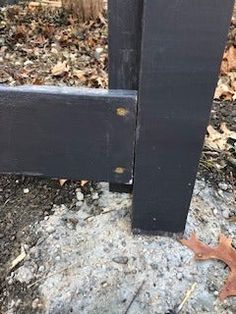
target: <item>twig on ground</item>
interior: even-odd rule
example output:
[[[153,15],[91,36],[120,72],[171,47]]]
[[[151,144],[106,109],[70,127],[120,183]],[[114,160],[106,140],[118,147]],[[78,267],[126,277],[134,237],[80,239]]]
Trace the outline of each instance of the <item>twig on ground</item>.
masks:
[[[103,215],[116,211],[114,208],[113,210],[109,210],[109,211],[102,212],[99,214],[95,215],[91,215],[85,218],[84,221],[86,221],[90,219],[98,216]]]
[[[35,281],[29,285],[28,286],[27,288],[31,288],[32,287],[43,280],[47,279],[54,276],[55,275],[57,275],[72,268],[76,266],[78,266],[79,262],[72,264],[59,270],[54,273],[43,276]]]
[[[128,307],[124,313],[125,314],[127,314],[129,311],[132,305],[139,294],[145,282],[145,281],[144,279],[142,283],[134,295],[131,301],[132,302],[130,302]]]
[[[176,314],[180,313],[182,311],[183,307],[189,299],[194,291],[196,287],[197,284],[195,282],[187,292],[183,300],[180,305],[179,305],[177,309]]]

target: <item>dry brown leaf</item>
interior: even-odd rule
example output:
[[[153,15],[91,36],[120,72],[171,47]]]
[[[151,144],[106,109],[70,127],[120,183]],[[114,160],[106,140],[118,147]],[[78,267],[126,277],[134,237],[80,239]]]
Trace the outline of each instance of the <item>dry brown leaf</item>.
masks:
[[[229,85],[223,83],[222,84],[220,80],[216,88],[215,92],[214,99],[220,99],[218,100],[224,99],[226,101],[232,101],[233,95],[235,94],[233,89],[230,88]]]
[[[228,64],[228,71],[226,72],[229,72],[233,70],[236,70],[236,48],[233,46],[231,46],[226,52],[224,58],[225,59],[227,60]]]
[[[83,187],[90,181],[87,180],[81,180],[81,187]]]
[[[62,186],[69,180],[65,179],[61,179],[59,180],[60,186]]]
[[[224,300],[226,298],[230,296],[236,296],[236,250],[232,246],[232,239],[228,238],[222,234],[220,235],[219,242],[218,246],[214,247],[209,247],[211,246],[206,245],[199,240],[193,233],[189,240],[181,240],[181,243],[186,246],[190,249],[195,253],[195,259],[202,260],[215,259],[223,261],[227,265],[228,265],[231,271],[225,284],[219,295],[220,300]]]
[[[231,85],[232,89],[236,92],[236,80],[232,80],[234,81],[231,81]]]
[[[65,73],[69,71],[69,69],[65,61],[63,62],[59,62],[53,67],[51,71],[54,77],[55,76],[61,76],[65,74]]]
[[[60,1],[48,1],[44,0],[39,2],[33,1],[28,4],[29,9],[32,10],[36,7],[46,7],[61,8],[62,6],[62,2]]]
[[[79,70],[73,70],[73,75],[79,79],[80,81],[84,83],[85,81],[86,83],[86,78],[85,71]]]
[[[206,146],[212,149],[222,151],[227,150],[228,146],[227,142],[229,138],[236,139],[236,132],[230,131],[227,127],[225,123],[222,123],[221,127],[220,128],[222,132],[223,133],[221,133],[213,128],[210,124],[207,129],[208,133],[208,136],[206,136],[205,143]]]

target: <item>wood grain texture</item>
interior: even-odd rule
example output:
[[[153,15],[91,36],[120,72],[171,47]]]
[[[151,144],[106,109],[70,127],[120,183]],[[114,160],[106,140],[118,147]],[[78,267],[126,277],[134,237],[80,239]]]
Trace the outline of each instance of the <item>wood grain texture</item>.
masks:
[[[143,7],[143,0],[108,0],[109,26],[109,88],[114,89],[120,89],[137,90],[138,88],[139,74],[141,47],[142,19]],[[110,190],[113,192],[120,192],[131,193],[133,186],[131,185],[124,185],[110,184]]]
[[[127,183],[132,179],[133,171],[133,148],[135,139],[136,93],[132,91],[113,91],[57,87],[35,87],[31,86],[17,87],[8,87],[0,86],[0,173],[13,173],[46,176],[58,178],[83,179],[88,179],[100,181],[111,181],[121,183]],[[116,114],[120,107],[124,116]],[[125,172],[120,173],[123,167]]]
[[[137,144],[135,165],[133,227],[136,233],[145,232],[149,233],[166,232],[183,232],[194,185],[197,169],[210,112],[213,96],[232,12],[234,0],[154,0],[144,0],[143,33],[138,113]]]

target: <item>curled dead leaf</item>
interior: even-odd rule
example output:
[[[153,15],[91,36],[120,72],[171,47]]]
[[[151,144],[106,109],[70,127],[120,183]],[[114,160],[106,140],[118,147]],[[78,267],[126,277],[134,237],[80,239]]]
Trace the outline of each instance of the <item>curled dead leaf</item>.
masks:
[[[90,181],[87,180],[81,180],[81,187],[83,187]]]
[[[224,83],[223,84],[221,80],[220,79],[217,87],[215,91],[214,99],[219,100],[225,99],[223,100],[228,101],[232,101],[233,97],[235,93],[235,91],[229,86],[229,82],[228,84]]]
[[[73,70],[73,75],[79,79],[80,81],[80,82],[84,83],[86,82],[86,78],[85,71],[79,70]]]
[[[223,150],[228,150],[228,146],[227,142],[229,138],[235,139],[236,141],[236,132],[230,131],[227,127],[225,123],[222,123],[221,127],[220,128],[222,132],[222,133],[216,130],[210,125],[209,125],[207,129],[208,133],[208,137],[207,135],[205,141],[205,146],[206,146],[211,149],[216,150],[225,151]]]
[[[59,182],[60,186],[62,186],[69,180],[65,179],[60,179]]]
[[[68,72],[69,71],[69,67],[67,65],[65,61],[63,62],[59,62],[53,67],[51,71],[54,77],[55,76],[61,76]]]
[[[227,265],[228,265],[231,271],[225,284],[219,295],[220,300],[224,300],[226,298],[230,296],[236,296],[236,250],[232,246],[232,239],[226,237],[225,235],[221,234],[219,240],[219,244],[215,247],[211,247],[203,243],[197,238],[195,234],[192,234],[189,240],[181,240],[181,243],[186,246],[190,249],[195,253],[195,259],[202,260],[215,259],[223,261]]]
[[[224,55],[224,58],[223,59],[227,61],[227,72],[229,72],[235,70],[236,70],[236,49],[233,45],[227,50],[226,51]]]

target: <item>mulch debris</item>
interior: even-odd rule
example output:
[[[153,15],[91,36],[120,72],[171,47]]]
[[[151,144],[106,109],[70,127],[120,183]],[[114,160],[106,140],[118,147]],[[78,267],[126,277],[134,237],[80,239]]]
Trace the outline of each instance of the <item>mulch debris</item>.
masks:
[[[19,85],[31,84],[35,85],[84,86],[96,88],[107,88],[107,24],[105,18],[83,23],[79,23],[78,19],[65,12],[63,9],[57,9],[38,7],[31,8],[26,4],[0,8],[0,83],[14,86]]]

